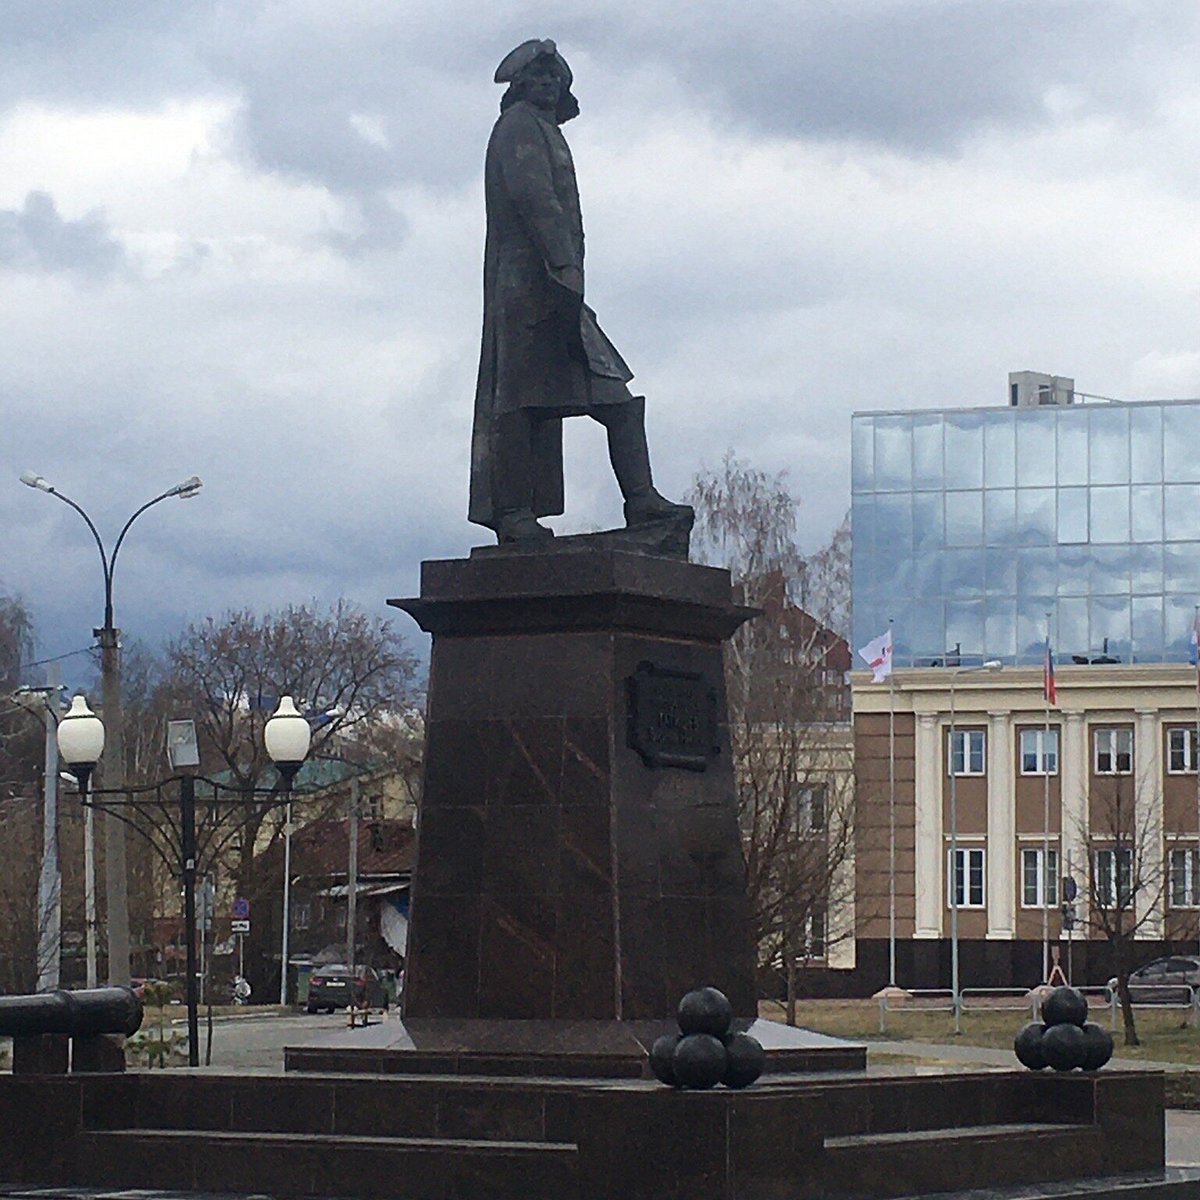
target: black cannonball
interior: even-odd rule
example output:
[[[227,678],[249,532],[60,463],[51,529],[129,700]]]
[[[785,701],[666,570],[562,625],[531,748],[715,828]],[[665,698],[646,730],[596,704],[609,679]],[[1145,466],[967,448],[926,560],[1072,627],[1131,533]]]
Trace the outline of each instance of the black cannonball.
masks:
[[[682,1037],[676,1047],[672,1061],[673,1071],[677,1085],[696,1090],[712,1088],[721,1081],[726,1071],[727,1057],[724,1045],[715,1037],[701,1032]]]
[[[1088,1006],[1085,997],[1076,989],[1064,985],[1053,989],[1042,1003],[1041,1012],[1044,1023],[1048,1026],[1071,1024],[1081,1028],[1087,1020]]]
[[[677,1016],[681,1031],[685,1036],[693,1034],[706,1034],[719,1039],[729,1031],[733,1016],[731,1004],[723,993],[713,987],[703,987],[688,992],[680,1001]]]
[[[1086,1059],[1086,1045],[1083,1030],[1076,1024],[1060,1024],[1048,1027],[1041,1040],[1041,1050],[1047,1065],[1057,1071],[1063,1072],[1084,1066]]]
[[[765,1065],[765,1052],[758,1040],[747,1034],[738,1032],[729,1034],[723,1039],[728,1062],[721,1082],[728,1088],[739,1089],[751,1085],[761,1074]]]
[[[1035,1071],[1044,1069],[1047,1063],[1042,1051],[1042,1040],[1046,1027],[1037,1021],[1023,1027],[1014,1040],[1014,1050],[1017,1058],[1024,1066]]]
[[[664,1034],[655,1040],[649,1051],[649,1062],[652,1073],[660,1081],[671,1086],[677,1086],[673,1065],[673,1056],[680,1039],[678,1034]]]
[[[1108,1030],[1093,1022],[1087,1022],[1083,1027],[1085,1053],[1084,1070],[1098,1070],[1110,1060],[1114,1051],[1114,1043],[1112,1035]]]

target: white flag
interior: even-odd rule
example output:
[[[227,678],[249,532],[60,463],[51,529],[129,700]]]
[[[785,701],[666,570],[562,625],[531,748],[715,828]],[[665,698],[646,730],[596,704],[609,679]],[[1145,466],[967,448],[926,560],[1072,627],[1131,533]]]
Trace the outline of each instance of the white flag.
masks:
[[[878,683],[887,678],[892,672],[893,649],[891,628],[873,640],[857,652],[865,660],[873,673],[873,682]]]

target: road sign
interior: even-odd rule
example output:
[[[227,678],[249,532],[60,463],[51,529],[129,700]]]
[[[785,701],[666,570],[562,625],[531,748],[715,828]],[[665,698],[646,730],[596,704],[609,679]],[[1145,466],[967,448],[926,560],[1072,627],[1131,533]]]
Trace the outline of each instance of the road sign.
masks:
[[[1077,883],[1073,876],[1063,876],[1063,895],[1066,901],[1072,902],[1076,899],[1078,892],[1078,888]]]
[[[232,911],[232,915],[235,919],[242,920],[247,920],[250,916],[250,905],[248,900],[243,897],[237,897],[234,902]]]
[[[250,921],[247,919],[234,919],[231,923],[231,929],[234,934],[249,934],[250,930]]]

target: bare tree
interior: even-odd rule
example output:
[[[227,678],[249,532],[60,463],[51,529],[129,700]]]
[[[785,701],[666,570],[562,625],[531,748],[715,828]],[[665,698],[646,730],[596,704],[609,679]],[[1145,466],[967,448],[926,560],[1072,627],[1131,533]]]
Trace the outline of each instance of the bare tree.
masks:
[[[850,665],[845,641],[797,604],[807,582],[816,595],[817,580],[826,612],[848,607],[847,596],[838,596],[838,580],[849,577],[836,561],[847,540],[838,537],[810,560],[796,546],[796,505],[783,474],[768,476],[728,454],[718,472],[698,475],[689,498],[697,510],[697,549],[702,558],[730,568],[744,602],[763,610],[764,615],[744,625],[731,641],[726,662],[726,682],[750,900],[761,972],[785,972],[790,1022],[794,1022],[797,966],[827,953],[834,943],[853,934],[852,923],[839,919],[853,899],[853,788],[847,735],[848,697],[843,675]]]
[[[1123,1020],[1125,1045],[1139,1045],[1128,978],[1134,966],[1135,940],[1140,932],[1157,928],[1162,921],[1169,855],[1164,855],[1160,808],[1154,801],[1143,807],[1138,804],[1132,775],[1114,775],[1101,790],[1092,794],[1089,828],[1080,831],[1088,852],[1085,922],[1109,944]]]
[[[284,833],[284,809],[262,803],[252,790],[270,776],[262,730],[281,695],[292,694],[314,728],[310,759],[346,761],[366,769],[375,747],[384,746],[388,717],[412,707],[416,696],[416,659],[387,621],[340,601],[326,611],[315,605],[294,606],[260,616],[243,610],[191,626],[166,651],[165,707],[175,715],[196,719],[204,764],[246,795],[230,828],[216,837],[217,819],[208,822],[213,863],[236,894],[267,905],[279,893],[279,881],[266,866],[279,857],[269,854]],[[268,952],[260,932],[269,924],[256,921],[254,937],[247,943],[247,957],[264,959]],[[313,820],[327,815],[323,807],[308,813]]]

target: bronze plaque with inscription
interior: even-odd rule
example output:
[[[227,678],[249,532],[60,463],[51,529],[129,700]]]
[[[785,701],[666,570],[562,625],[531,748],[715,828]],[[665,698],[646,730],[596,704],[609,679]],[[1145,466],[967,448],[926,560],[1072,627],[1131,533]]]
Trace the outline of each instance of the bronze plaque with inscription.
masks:
[[[703,772],[719,751],[716,692],[700,674],[659,668],[644,661],[627,680],[628,702],[628,742],[650,768],[674,767]]]

